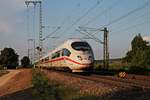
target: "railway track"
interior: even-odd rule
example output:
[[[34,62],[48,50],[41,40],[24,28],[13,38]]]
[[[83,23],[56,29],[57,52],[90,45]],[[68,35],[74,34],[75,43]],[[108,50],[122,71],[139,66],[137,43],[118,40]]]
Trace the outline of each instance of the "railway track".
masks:
[[[124,79],[118,78],[114,76],[103,76],[94,74],[88,75],[83,75],[71,73],[65,72],[59,72],[59,73],[70,76],[79,78],[91,81],[98,83],[102,83],[106,85],[115,87],[124,88],[128,88],[143,89],[150,89],[150,82],[142,80],[132,79],[133,80],[129,79]]]
[[[121,83],[123,82],[114,81],[109,79],[103,78],[105,77],[100,78],[100,77],[86,76],[76,75],[72,74],[71,76],[80,78],[85,79],[91,81],[93,81],[97,83],[102,83],[109,86],[118,87],[125,88],[129,88],[129,86],[126,86]]]
[[[58,73],[62,73],[61,74],[69,76],[83,79],[95,82],[96,83],[102,83],[108,86],[110,86],[120,88],[124,88],[122,89],[126,88],[141,89],[143,90],[146,89],[150,90],[150,82],[146,80],[130,79],[123,79],[113,76],[105,76],[93,74],[88,75],[84,75],[72,73],[59,71],[55,71]],[[51,71],[46,70],[49,72]]]
[[[150,89],[150,82],[144,80],[132,79],[127,79],[129,78],[124,79],[113,76],[107,76],[109,77],[105,76],[96,75],[92,75],[90,76],[96,79],[102,79],[108,81],[108,80],[114,82],[116,84],[118,84],[122,87],[127,87],[125,86],[129,87],[133,87],[145,89]]]

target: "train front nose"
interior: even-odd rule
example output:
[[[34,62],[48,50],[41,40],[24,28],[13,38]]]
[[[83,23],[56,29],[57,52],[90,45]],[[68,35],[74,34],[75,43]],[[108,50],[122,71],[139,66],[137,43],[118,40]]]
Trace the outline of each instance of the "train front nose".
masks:
[[[74,41],[71,45],[72,49],[74,50],[74,54],[73,57],[76,63],[76,65],[75,63],[73,67],[75,70],[79,70],[82,69],[80,70],[84,69],[82,70],[86,69],[90,69],[88,68],[92,67],[93,61],[94,61],[94,57],[93,54],[92,49],[88,43],[84,41],[76,41],[75,43]]]
[[[76,57],[78,57],[78,61],[81,63],[80,66],[81,68],[85,68],[92,67],[93,63],[93,59],[92,56],[86,55],[82,56],[84,55],[80,56],[82,55],[78,56]]]
[[[76,57],[79,59],[77,60],[84,64],[84,63],[87,64],[85,63],[89,64],[93,62],[93,59],[91,55],[81,55]]]

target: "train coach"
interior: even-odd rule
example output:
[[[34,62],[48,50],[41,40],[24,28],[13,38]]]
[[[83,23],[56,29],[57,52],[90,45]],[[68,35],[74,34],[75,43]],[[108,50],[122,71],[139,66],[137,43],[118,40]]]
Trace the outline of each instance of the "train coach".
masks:
[[[91,46],[85,41],[78,39],[72,39],[68,40],[61,45],[57,47],[57,48],[50,52],[39,60],[36,64],[36,66],[38,66],[42,68],[55,69],[63,70],[68,69],[73,72],[83,72],[89,70],[91,70],[93,65],[94,60],[94,56]]]

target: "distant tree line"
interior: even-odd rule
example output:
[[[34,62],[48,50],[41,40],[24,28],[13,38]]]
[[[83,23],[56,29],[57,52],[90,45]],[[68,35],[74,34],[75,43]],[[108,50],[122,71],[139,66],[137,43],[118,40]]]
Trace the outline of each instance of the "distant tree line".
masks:
[[[30,60],[28,56],[25,56],[21,59],[21,63],[22,67],[29,67],[30,65]]]
[[[16,52],[15,54],[15,50],[11,48],[5,48],[1,51],[0,58],[0,62],[1,66],[9,68],[13,68],[17,66],[18,66],[19,63],[18,60],[19,62],[18,58],[19,56]]]
[[[150,68],[150,45],[148,45],[149,43],[147,41],[143,40],[143,39],[139,33],[138,35],[136,35],[133,39],[131,43],[131,50],[127,52],[125,57],[124,60],[125,61],[127,62],[129,66],[134,67]]]
[[[3,69],[4,67],[11,68],[16,68],[19,64],[19,55],[16,53],[14,49],[10,48],[4,48],[4,49],[0,51],[0,69]],[[30,63],[30,59],[26,56],[25,56],[21,59],[21,63],[22,67],[27,67]]]

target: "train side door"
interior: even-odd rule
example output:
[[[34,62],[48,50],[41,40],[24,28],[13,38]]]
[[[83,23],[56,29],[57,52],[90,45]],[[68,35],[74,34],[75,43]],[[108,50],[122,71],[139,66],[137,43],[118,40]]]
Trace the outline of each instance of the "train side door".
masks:
[[[62,50],[60,50],[59,53],[59,59],[60,57],[59,64],[61,68],[62,66],[62,61],[64,60],[61,60],[62,56]]]
[[[66,67],[66,63],[65,54],[65,49],[62,49],[61,54],[63,61],[62,59],[62,64],[60,64],[64,67]]]
[[[67,49],[65,47],[62,51],[62,55],[64,59],[63,62],[65,67],[69,67],[70,65],[69,61],[66,59],[70,56],[71,52]]]

